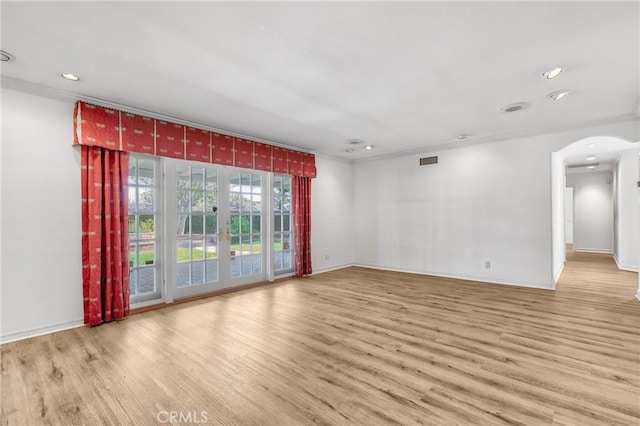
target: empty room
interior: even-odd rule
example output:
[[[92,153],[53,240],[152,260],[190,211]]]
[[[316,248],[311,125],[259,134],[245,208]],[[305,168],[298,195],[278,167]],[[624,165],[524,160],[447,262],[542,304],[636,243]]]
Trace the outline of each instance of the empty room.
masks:
[[[312,425],[426,424],[431,425],[640,425],[640,4],[636,2],[430,2],[22,2],[0,2],[1,130],[0,155],[0,339],[1,373],[0,422],[4,425]]]

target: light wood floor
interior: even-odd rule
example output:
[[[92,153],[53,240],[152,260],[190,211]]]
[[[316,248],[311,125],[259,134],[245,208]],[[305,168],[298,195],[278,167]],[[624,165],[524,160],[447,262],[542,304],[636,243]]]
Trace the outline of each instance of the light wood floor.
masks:
[[[572,254],[556,292],[351,268],[135,315],[120,323],[67,331],[2,346],[2,425],[69,424],[167,424],[171,411],[176,412],[174,419],[210,424],[294,425],[303,424],[423,424],[638,425],[640,421],[640,302],[634,299],[638,274],[618,271],[610,256]]]

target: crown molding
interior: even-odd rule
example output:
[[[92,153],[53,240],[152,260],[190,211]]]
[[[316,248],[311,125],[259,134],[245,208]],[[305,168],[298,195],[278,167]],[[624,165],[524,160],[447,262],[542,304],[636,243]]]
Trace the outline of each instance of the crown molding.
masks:
[[[285,144],[250,135],[235,132],[211,126],[157,113],[112,102],[104,99],[87,96],[79,93],[57,89],[46,86],[17,79],[3,76],[0,82],[1,87],[22,92],[65,102],[75,103],[77,101],[81,101],[109,108],[171,122],[240,138],[302,152],[310,153],[317,155],[314,151],[302,147]]]
[[[427,154],[439,151],[462,148],[476,145],[528,137],[565,132],[580,129],[624,122],[639,122],[639,117],[634,114],[628,114],[626,115],[611,117],[604,119],[586,121],[571,125],[563,126],[555,126],[542,129],[524,129],[476,137],[471,137],[463,142],[450,140],[436,142],[432,144],[416,148],[378,156],[358,159],[354,159],[352,163],[362,163],[384,159],[388,159],[420,154]]]

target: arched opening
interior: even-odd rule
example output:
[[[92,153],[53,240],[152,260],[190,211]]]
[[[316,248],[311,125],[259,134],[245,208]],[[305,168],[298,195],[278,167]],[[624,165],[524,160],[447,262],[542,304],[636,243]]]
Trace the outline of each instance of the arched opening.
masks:
[[[640,201],[637,184],[640,172],[640,142],[633,143],[616,137],[597,136],[579,140],[552,154],[552,260],[554,283],[558,282],[566,261],[567,246],[577,252],[609,253],[620,269],[637,272],[640,264]],[[640,301],[640,282],[636,294]]]

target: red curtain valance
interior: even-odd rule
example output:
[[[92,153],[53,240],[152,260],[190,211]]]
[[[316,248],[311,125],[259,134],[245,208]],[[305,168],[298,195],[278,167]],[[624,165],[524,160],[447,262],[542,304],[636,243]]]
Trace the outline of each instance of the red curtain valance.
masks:
[[[90,104],[78,100],[74,112],[74,145],[85,145],[101,147],[113,150],[138,153],[218,164],[312,178],[316,177],[315,155],[274,146],[214,132]]]

